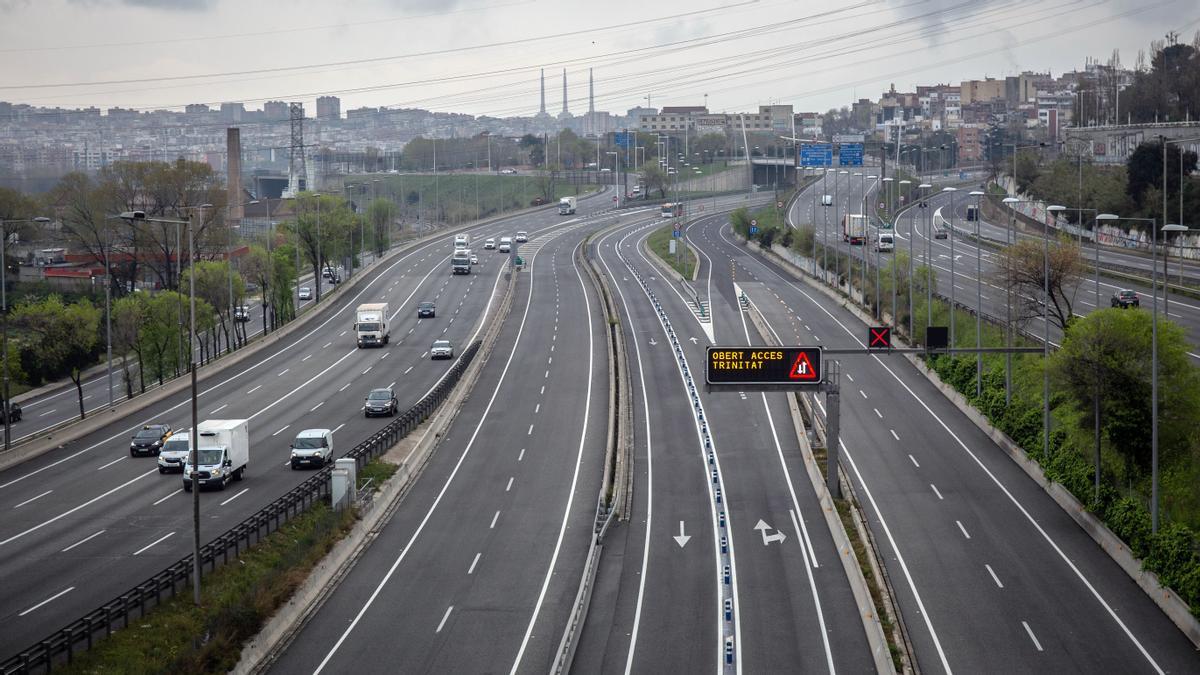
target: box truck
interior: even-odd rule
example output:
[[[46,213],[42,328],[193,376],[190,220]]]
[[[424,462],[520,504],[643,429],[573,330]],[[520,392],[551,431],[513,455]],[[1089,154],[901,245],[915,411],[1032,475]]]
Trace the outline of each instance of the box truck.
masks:
[[[228,419],[224,420],[207,420],[197,426],[198,436],[196,447],[197,462],[194,466],[189,455],[183,474],[184,490],[191,491],[193,474],[198,475],[198,481],[201,488],[213,486],[223,490],[230,480],[241,480],[248,464],[249,452],[248,419]]]
[[[568,196],[560,199],[559,204],[559,215],[568,215],[575,214],[577,205],[576,197],[572,196]]]
[[[388,322],[389,313],[389,307],[387,303],[367,303],[357,306],[354,328],[356,333],[356,341],[359,348],[370,346],[382,346],[388,343],[390,338]]]
[[[866,218],[861,214],[844,214],[842,220],[842,233],[844,242],[848,242],[853,245],[861,245],[865,243],[866,233]]]

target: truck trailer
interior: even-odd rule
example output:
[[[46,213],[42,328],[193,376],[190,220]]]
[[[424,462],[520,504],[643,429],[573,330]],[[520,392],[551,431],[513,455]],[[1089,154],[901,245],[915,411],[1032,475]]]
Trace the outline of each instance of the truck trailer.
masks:
[[[367,303],[357,306],[354,326],[357,346],[361,348],[371,346],[382,346],[387,344],[390,338],[388,318],[390,314],[388,303]]]
[[[249,451],[248,419],[205,420],[197,426],[198,436],[196,447],[197,462],[193,466],[190,455],[187,459],[183,476],[184,490],[191,491],[193,475],[197,475],[199,488],[215,486],[222,491],[231,480],[241,480],[248,465]]]

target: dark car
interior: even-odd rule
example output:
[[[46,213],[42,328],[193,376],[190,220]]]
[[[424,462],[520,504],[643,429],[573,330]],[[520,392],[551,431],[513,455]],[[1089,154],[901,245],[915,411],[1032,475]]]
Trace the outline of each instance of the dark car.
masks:
[[[418,311],[417,313],[419,318],[434,318],[436,314],[436,310],[435,303],[426,301],[418,303]]]
[[[245,305],[240,305],[234,308],[234,320],[238,322],[246,322],[250,320],[250,308]]]
[[[22,409],[16,402],[10,402],[7,407],[8,415],[7,419],[6,419],[4,406],[0,406],[0,423],[5,422],[11,423],[19,421],[22,419]]]
[[[161,450],[163,444],[171,434],[171,427],[166,424],[152,424],[142,426],[131,439],[130,448],[130,456],[151,455],[157,455]]]
[[[397,400],[392,391],[386,388],[379,388],[371,391],[366,398],[364,407],[365,417],[380,415],[394,416],[397,412],[398,406]]]
[[[543,205],[547,203],[546,199],[540,196],[534,198],[531,202],[531,206],[539,206]]]
[[[1132,306],[1136,308],[1140,306],[1140,302],[1139,297],[1135,291],[1127,289],[1121,289],[1111,297],[1111,306],[1114,308],[1119,307],[1124,309]]]
[[[934,239],[948,239],[948,230],[939,228],[934,230]]]

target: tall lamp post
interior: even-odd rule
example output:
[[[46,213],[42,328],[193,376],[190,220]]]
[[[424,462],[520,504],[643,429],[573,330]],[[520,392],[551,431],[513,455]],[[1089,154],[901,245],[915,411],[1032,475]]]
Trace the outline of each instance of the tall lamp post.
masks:
[[[928,201],[932,185],[928,183],[922,183],[917,187],[923,191],[921,196],[920,206],[925,212],[926,227],[924,238],[926,242],[925,249],[925,263],[927,274],[926,282],[927,298],[927,327],[932,325],[932,295],[933,269],[931,261],[932,239],[932,219]],[[910,283],[910,307],[912,303],[911,288]],[[917,229],[914,225],[913,232]],[[910,273],[911,271],[911,260],[910,262]],[[910,326],[910,336],[912,331]]]
[[[1151,453],[1152,487],[1151,503],[1152,533],[1157,533],[1159,528],[1159,482],[1158,439],[1159,435],[1158,412],[1158,324],[1157,301],[1157,268],[1155,259],[1152,286],[1153,301],[1152,306],[1152,388]],[[1180,224],[1167,224],[1162,227],[1165,245],[1165,232],[1185,232],[1189,229]],[[1154,222],[1155,234],[1152,240],[1155,252],[1157,251],[1157,224]],[[1164,277],[1163,291],[1165,309],[1166,281]]]
[[[0,320],[2,324],[3,358],[3,390],[2,411],[4,428],[3,437],[5,452],[10,449],[11,402],[9,396],[8,339],[8,313],[6,293],[7,283],[6,275],[7,271],[6,249],[8,236],[7,225],[33,222],[38,223],[49,223],[51,218],[39,216],[31,219],[19,220],[8,220],[0,219]],[[111,351],[109,351],[109,382],[110,408],[112,404],[111,397],[112,393],[111,376]],[[111,282],[107,277],[107,262],[106,265],[106,302],[107,300],[107,284]],[[111,336],[111,322],[108,332]]]
[[[950,347],[956,347],[956,329],[955,270],[955,233],[953,221],[955,215],[954,204],[954,194],[957,188],[951,187],[944,187],[941,192],[950,194],[950,217],[946,221],[949,231],[950,255],[950,298],[949,321]]]
[[[201,582],[200,538],[200,514],[198,458],[198,392],[195,353],[195,282],[194,255],[194,232],[197,220],[205,209],[212,208],[212,204],[204,204],[196,207],[191,207],[192,212],[186,220],[148,217],[144,211],[127,211],[120,214],[120,218],[129,221],[138,221],[175,224],[178,229],[187,226],[189,259],[189,295],[190,311],[189,334],[189,366],[191,381],[191,428],[189,437],[190,455],[188,464],[192,467],[191,480],[191,490],[193,498],[193,598],[195,605],[201,604],[200,586]]]
[[[976,273],[977,287],[976,334],[977,375],[976,379],[977,399],[982,395],[982,355],[981,332],[982,296],[981,243],[980,232],[981,210],[980,202],[984,192],[976,190],[969,193],[969,195],[975,197],[976,202],[975,219],[975,245],[977,252],[977,269]]]

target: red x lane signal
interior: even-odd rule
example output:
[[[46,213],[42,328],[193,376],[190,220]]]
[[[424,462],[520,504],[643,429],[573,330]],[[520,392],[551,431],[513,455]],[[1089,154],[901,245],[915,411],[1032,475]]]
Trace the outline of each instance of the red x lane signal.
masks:
[[[890,327],[886,326],[873,326],[869,328],[869,334],[868,349],[891,349],[891,344]]]

